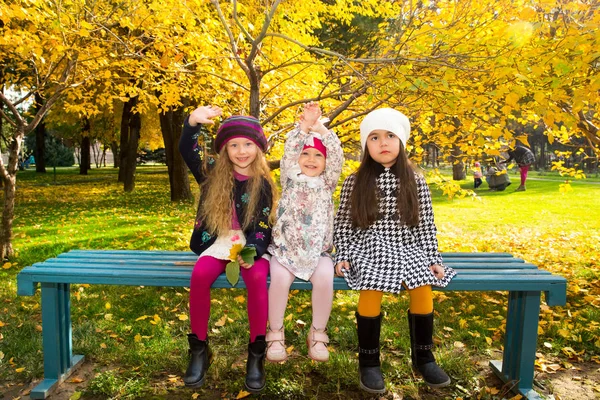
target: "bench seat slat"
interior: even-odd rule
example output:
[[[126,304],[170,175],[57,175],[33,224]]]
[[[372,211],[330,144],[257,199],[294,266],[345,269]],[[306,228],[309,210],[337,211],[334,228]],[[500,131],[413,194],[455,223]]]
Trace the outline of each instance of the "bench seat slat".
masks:
[[[166,255],[187,256],[197,257],[192,251],[177,251],[155,250],[85,250],[75,249],[59,255],[58,257],[69,257],[73,255],[89,253],[87,254],[127,254],[143,256],[157,254],[162,256]],[[508,253],[494,252],[442,252],[441,255],[445,258],[482,257],[481,256],[488,258],[515,258],[512,254]]]
[[[174,264],[173,262],[165,263],[157,262],[151,263],[148,261],[138,261],[119,264],[109,264],[100,262],[80,264],[80,263],[65,262],[65,260],[54,260],[51,262],[47,262],[35,264],[27,269],[24,273],[32,273],[44,271],[50,268],[53,272],[59,269],[67,269],[75,274],[100,274],[110,271],[128,271],[135,273],[146,271],[156,274],[175,271],[191,273],[193,266],[191,263]],[[455,268],[458,274],[476,274],[480,275],[487,274],[520,274],[521,276],[530,275],[550,275],[550,271],[534,269],[522,269],[509,264],[502,269],[487,268],[479,267]]]
[[[131,269],[122,269],[105,270],[99,269],[82,271],[77,268],[46,268],[34,268],[23,274],[22,278],[28,277],[19,282],[18,291],[20,295],[32,295],[35,288],[27,287],[33,283],[40,282],[82,284],[108,284],[142,286],[165,286],[188,287],[190,278],[190,270],[162,270],[159,275],[153,270],[132,271]],[[529,291],[552,291],[556,288],[558,293],[566,287],[566,279],[552,274],[501,274],[485,273],[483,274],[458,274],[446,288],[434,288],[439,290],[487,291],[491,290],[508,291],[512,290]],[[223,273],[212,286],[216,288],[232,288]],[[334,289],[348,289],[346,282],[341,278],[335,277],[334,282]],[[296,279],[291,288],[310,288],[312,284]],[[243,280],[240,279],[236,287],[244,288]]]
[[[41,263],[34,264],[34,266],[54,264],[68,264],[79,265],[82,267],[92,266],[123,265],[137,266],[138,265],[158,265],[171,266],[186,265],[193,266],[196,260],[190,259],[177,259],[173,260],[160,258],[156,258],[150,259],[126,259],[122,258],[118,259],[94,258],[95,259],[63,258],[57,258],[49,259]],[[446,265],[456,269],[538,269],[535,265],[523,262],[507,261],[495,261],[491,263],[488,260],[483,259],[479,260],[450,260],[445,262]]]

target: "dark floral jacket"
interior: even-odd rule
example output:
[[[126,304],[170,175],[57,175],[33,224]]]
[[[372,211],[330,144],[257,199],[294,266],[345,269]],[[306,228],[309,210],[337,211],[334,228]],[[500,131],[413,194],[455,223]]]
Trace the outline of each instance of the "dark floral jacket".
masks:
[[[254,247],[257,253],[255,260],[259,259],[265,252],[271,240],[271,232],[272,228],[269,224],[269,216],[271,212],[272,202],[271,188],[267,181],[263,179],[263,188],[259,202],[259,214],[254,217],[249,227],[244,230],[246,241],[246,247]],[[179,144],[179,150],[185,162],[199,184],[203,183],[207,178],[202,169],[201,147],[198,143],[198,139],[201,134],[202,125],[200,124],[194,127],[190,126],[186,117]],[[193,231],[190,242],[190,250],[199,255],[213,244],[217,237],[214,233],[209,231],[197,213]],[[246,211],[250,196],[246,189],[247,181],[240,181],[236,179],[234,189],[234,204],[239,222],[244,221]],[[200,205],[204,200],[204,195],[202,190],[200,197]],[[211,159],[208,163],[209,167],[215,161]]]

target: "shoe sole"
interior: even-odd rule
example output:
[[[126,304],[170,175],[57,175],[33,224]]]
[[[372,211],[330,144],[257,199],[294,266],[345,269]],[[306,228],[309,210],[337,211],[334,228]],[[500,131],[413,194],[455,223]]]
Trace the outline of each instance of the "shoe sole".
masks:
[[[361,389],[369,393],[380,394],[382,394],[386,392],[386,389],[375,389],[369,388],[362,383],[362,381],[359,381],[359,385]]]
[[[449,385],[450,385],[451,381],[450,378],[448,381],[441,383],[437,384],[433,384],[425,381],[425,382],[429,387],[434,388],[440,388],[445,387]]]
[[[245,381],[244,385],[247,390],[251,393],[255,394],[261,392],[266,386],[266,382],[262,387],[258,389],[254,388],[250,388]]]
[[[198,381],[199,382],[189,384],[185,383],[185,386],[189,388],[200,388],[205,383],[206,377],[205,375],[203,378]]]

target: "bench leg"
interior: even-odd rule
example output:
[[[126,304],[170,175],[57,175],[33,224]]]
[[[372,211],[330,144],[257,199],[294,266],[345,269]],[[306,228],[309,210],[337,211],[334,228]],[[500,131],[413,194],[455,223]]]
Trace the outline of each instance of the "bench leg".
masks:
[[[44,379],[30,393],[30,399],[44,399],[82,363],[84,357],[79,355],[72,356],[72,338],[70,308],[70,284],[41,283],[41,290],[42,317],[43,339]]]
[[[513,390],[528,399],[540,399],[539,395],[533,390],[533,384],[535,357],[537,342],[537,336],[540,307],[541,293],[531,291],[525,292],[509,292],[506,328],[503,357],[503,361],[491,361],[490,365],[499,378],[513,388]]]

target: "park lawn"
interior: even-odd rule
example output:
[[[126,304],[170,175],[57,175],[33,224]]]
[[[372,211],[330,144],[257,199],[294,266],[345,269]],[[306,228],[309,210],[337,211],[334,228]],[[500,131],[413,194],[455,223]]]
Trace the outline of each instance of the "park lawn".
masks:
[[[33,171],[19,172],[13,242],[18,255],[0,268],[0,380],[8,386],[41,378],[42,369],[39,297],[16,297],[16,275],[22,267],[74,248],[99,249],[155,249],[186,250],[195,209],[192,203],[170,203],[166,167],[138,167],[135,193],[124,194],[113,169],[92,169],[89,176],[79,176],[76,169],[58,169],[56,174],[36,175]],[[597,198],[600,187],[596,180],[572,182],[573,191],[563,194],[559,190],[560,178],[528,181],[527,192],[513,192],[519,182],[512,176],[513,185],[504,192],[478,191],[476,197],[448,200],[437,189],[432,190],[441,251],[505,251],[569,278],[567,307],[542,307],[537,366],[540,373],[568,369],[581,363],[600,363],[600,291],[598,263],[600,256],[600,211]],[[74,351],[94,363],[95,377],[81,383],[81,398],[192,397],[194,391],[182,388],[180,377],[186,366],[188,319],[187,290],[180,288],[155,288],[73,285],[72,299]],[[452,387],[432,392],[412,373],[408,360],[407,295],[384,297],[385,322],[382,329],[383,365],[389,393],[401,393],[407,398],[471,397],[500,398],[505,388],[491,386],[482,375],[480,361],[497,358],[502,341],[507,298],[504,293],[436,293],[437,358],[453,379]],[[286,320],[286,336],[292,359],[283,365],[267,365],[268,382],[264,398],[366,398],[358,389],[354,316],[357,293],[336,292],[330,325],[332,357],[328,364],[317,364],[306,358],[305,337],[310,320],[310,292],[293,292]],[[197,391],[199,398],[234,398],[242,391],[248,330],[243,290],[213,290],[210,341],[217,355],[204,389]],[[552,379],[545,379],[546,393],[553,392]],[[460,182],[465,189],[472,186],[471,180]]]

